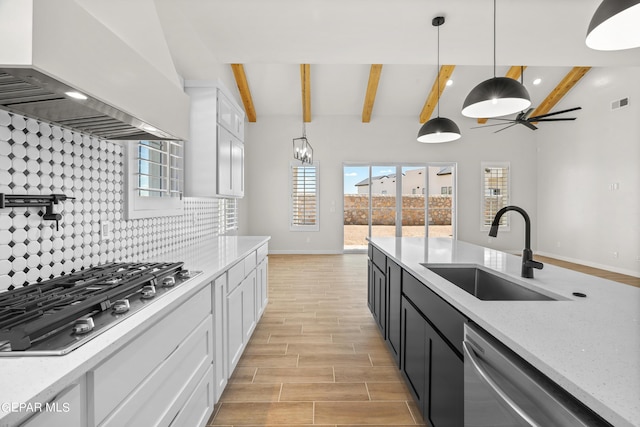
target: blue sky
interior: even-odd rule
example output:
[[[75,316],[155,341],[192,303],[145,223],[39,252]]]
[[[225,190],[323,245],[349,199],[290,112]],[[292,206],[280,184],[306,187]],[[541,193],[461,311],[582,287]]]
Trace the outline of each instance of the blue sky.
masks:
[[[344,194],[354,194],[358,192],[355,184],[367,178],[369,171],[369,166],[344,166]],[[377,176],[395,173],[395,166],[372,166],[372,175]],[[403,167],[403,171],[420,168],[418,167]]]

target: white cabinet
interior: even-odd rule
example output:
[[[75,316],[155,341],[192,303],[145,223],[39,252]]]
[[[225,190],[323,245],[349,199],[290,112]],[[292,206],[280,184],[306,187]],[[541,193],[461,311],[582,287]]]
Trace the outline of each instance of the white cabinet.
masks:
[[[267,256],[268,250],[268,245],[265,244],[256,251],[258,264],[256,270],[256,318],[259,319],[263,314],[268,302],[268,260]]]
[[[231,376],[240,358],[244,348],[243,317],[243,287],[239,286],[227,296],[227,342],[228,344],[227,349],[228,375]]]
[[[102,427],[110,426],[141,425],[168,426],[186,405],[204,376],[211,375],[208,382],[213,383],[213,374],[211,367],[213,360],[213,320],[211,314],[211,286],[207,286],[139,335],[129,344],[87,373],[87,388],[91,390],[93,397],[89,406],[90,424]],[[201,396],[205,401],[208,396]]]
[[[218,92],[217,118],[218,124],[224,127],[240,140],[244,141],[244,113],[240,108],[235,106],[235,105],[223,91],[219,89]]]
[[[217,193],[222,196],[233,197],[244,197],[244,144],[238,139],[223,127],[218,127],[217,180]]]
[[[220,84],[213,82],[187,81],[184,86],[191,99],[190,128],[190,139],[185,144],[185,195],[192,197],[210,197],[219,196],[241,198],[244,194],[244,112]]]
[[[244,343],[247,344],[256,326],[256,313],[255,309],[256,305],[256,271],[254,270],[244,279],[241,285],[243,292],[243,304],[242,313],[243,315],[242,326],[244,337]]]
[[[86,426],[86,392],[85,388],[84,377],[82,379],[68,387],[57,395],[50,401],[45,403],[37,404],[40,408],[36,414],[20,425],[20,427],[48,427],[52,426],[81,427]]]
[[[227,306],[226,302],[227,290],[227,275],[226,273],[214,280],[213,291],[214,343],[214,365],[215,387],[215,402],[219,401],[222,392],[226,386],[228,377],[228,370],[226,354],[228,345],[226,341],[226,314]]]

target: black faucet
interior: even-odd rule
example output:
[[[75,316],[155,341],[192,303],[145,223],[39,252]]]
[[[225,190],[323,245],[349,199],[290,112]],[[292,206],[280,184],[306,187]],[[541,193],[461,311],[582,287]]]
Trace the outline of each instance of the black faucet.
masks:
[[[533,254],[530,245],[530,219],[527,213],[521,208],[517,206],[506,206],[498,211],[495,216],[491,225],[491,228],[488,235],[492,237],[497,237],[500,218],[508,211],[517,211],[524,217],[525,223],[525,247],[522,254],[522,263],[521,276],[525,278],[533,278],[533,268],[539,269],[543,269],[543,264],[533,260]]]

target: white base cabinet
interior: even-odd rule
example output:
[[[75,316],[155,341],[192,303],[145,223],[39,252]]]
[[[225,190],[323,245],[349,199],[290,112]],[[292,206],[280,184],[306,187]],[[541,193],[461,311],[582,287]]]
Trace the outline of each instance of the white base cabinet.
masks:
[[[86,418],[86,387],[83,375],[82,378],[67,388],[57,395],[52,400],[41,405],[39,405],[40,409],[31,417],[19,425],[22,427],[49,427],[54,426],[77,427],[82,427],[87,425]]]

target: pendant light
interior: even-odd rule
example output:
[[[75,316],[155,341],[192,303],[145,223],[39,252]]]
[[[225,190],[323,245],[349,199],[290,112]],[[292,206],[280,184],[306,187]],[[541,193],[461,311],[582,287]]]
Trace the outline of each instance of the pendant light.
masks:
[[[311,145],[308,141],[306,135],[306,126],[303,121],[303,136],[300,138],[293,138],[293,156],[295,160],[300,160],[302,164],[306,163],[311,165],[313,162],[313,149]]]
[[[462,112],[464,116],[475,118],[488,118],[508,115],[522,111],[528,108],[531,104],[529,93],[524,86],[516,80],[505,77],[496,77],[496,0],[494,0],[493,5],[494,34],[493,41],[493,63],[494,77],[479,84],[468,94],[464,102]]]
[[[621,50],[640,47],[640,0],[604,0],[595,12],[589,25],[587,35],[585,42],[588,47],[597,50],[611,51],[612,50]]]
[[[421,127],[418,133],[417,141],[424,143],[437,143],[453,141],[461,137],[460,131],[455,122],[447,118],[440,117],[439,112],[440,88],[440,68],[439,55],[440,37],[439,35],[440,27],[445,21],[444,17],[439,16],[432,19],[432,25],[438,28],[437,69],[438,74],[437,77],[438,96],[437,103],[437,117],[429,120]]]

